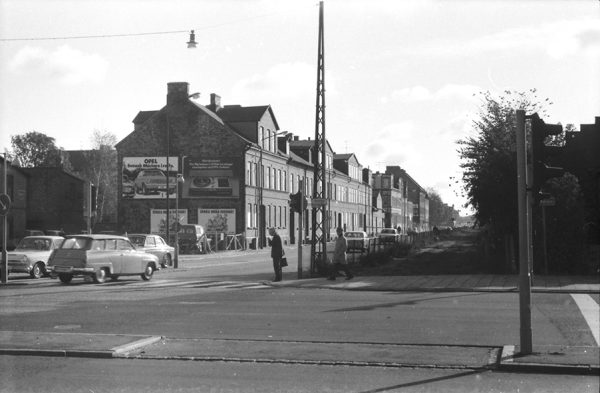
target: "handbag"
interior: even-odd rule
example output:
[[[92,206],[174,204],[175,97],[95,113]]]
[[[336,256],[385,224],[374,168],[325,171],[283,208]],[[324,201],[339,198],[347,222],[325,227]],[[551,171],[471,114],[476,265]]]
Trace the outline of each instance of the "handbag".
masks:
[[[280,263],[280,267],[287,267],[288,265],[287,259],[285,256],[281,258]]]

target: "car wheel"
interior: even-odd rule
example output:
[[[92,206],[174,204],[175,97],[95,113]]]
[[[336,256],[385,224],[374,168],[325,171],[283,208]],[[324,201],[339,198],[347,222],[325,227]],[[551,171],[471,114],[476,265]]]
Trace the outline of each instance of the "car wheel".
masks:
[[[30,273],[31,278],[35,279],[39,279],[40,278],[45,274],[45,270],[44,265],[42,262],[37,262],[33,267]]]
[[[103,283],[106,281],[107,277],[107,272],[105,268],[100,268],[102,269],[97,270],[93,277],[93,279],[94,283]]]
[[[162,268],[166,268],[168,266],[172,266],[172,259],[170,254],[164,254],[163,259],[161,265]]]
[[[154,268],[153,267],[151,264],[147,264],[145,269],[144,273],[141,274],[141,278],[146,281],[150,280],[152,277],[154,272]]]
[[[59,274],[59,278],[62,283],[66,284],[70,283],[73,277],[71,274]]]

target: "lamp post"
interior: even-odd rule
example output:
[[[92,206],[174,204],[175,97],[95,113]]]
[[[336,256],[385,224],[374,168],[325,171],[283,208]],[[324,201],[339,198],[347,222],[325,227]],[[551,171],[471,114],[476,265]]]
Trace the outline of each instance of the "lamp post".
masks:
[[[184,183],[185,179],[184,180],[183,174],[179,173],[177,174],[176,195],[176,217],[177,217],[175,233],[175,246],[174,251],[175,255],[174,260],[174,268],[178,268],[179,248],[179,229],[180,225],[179,204],[179,191],[180,183]]]

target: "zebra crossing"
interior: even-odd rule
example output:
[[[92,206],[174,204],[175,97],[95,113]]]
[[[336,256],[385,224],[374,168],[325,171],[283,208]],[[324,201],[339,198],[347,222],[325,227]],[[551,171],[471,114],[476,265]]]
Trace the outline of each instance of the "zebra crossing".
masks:
[[[270,288],[268,285],[258,282],[224,281],[220,280],[201,280],[187,281],[163,279],[153,279],[152,281],[145,283],[140,283],[140,286],[151,288],[182,288],[191,289],[195,288],[199,289],[210,288],[237,289],[265,289]]]
[[[272,288],[265,283],[254,281],[211,280],[211,279],[196,280],[164,279],[155,277],[149,281],[144,281],[136,277],[124,277],[117,280],[109,280],[101,284],[93,284],[90,279],[75,278],[71,283],[66,285],[67,286],[83,288],[88,285],[95,289],[108,288],[126,288],[139,290],[168,288],[175,289],[213,289],[244,290],[256,290]],[[30,288],[43,288],[63,286],[58,280],[50,279],[32,280],[26,279],[19,283],[21,287],[26,286]]]

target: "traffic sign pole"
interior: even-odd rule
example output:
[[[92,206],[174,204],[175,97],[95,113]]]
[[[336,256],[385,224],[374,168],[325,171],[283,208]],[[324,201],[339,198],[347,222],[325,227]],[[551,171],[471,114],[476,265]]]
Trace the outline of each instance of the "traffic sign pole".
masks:
[[[3,192],[1,197],[0,195],[0,199],[2,202],[2,229],[2,255],[0,275],[0,283],[7,283],[8,274],[7,253],[7,235],[8,229],[6,213],[7,213],[10,206],[10,198],[7,194],[7,155],[5,151],[4,155],[3,168]]]
[[[516,110],[516,136],[517,158],[518,199],[519,245],[519,293],[520,327],[520,354],[532,354],[531,302],[530,260],[531,230],[530,222],[531,212],[531,190],[527,188],[531,185],[531,179],[527,179],[527,156],[525,132],[525,112],[522,110]]]

